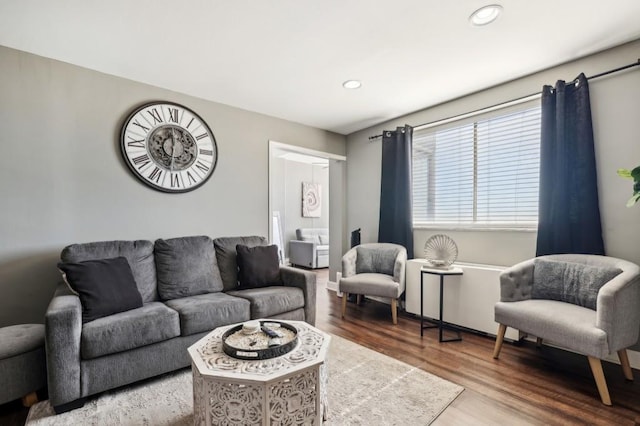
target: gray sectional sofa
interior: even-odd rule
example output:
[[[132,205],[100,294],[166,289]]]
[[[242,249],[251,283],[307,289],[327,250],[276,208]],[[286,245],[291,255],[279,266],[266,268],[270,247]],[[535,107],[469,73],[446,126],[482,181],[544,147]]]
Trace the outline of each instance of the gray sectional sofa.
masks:
[[[61,252],[62,264],[86,264],[99,259],[126,257],[142,300],[142,306],[89,321],[84,318],[81,300],[64,282],[59,285],[47,310],[45,318],[48,385],[50,402],[58,413],[83,406],[84,397],[191,365],[186,348],[217,327],[258,318],[301,320],[315,324],[316,274],[287,267],[279,267],[278,282],[255,288],[239,288],[236,245],[241,244],[250,247],[267,246],[263,237],[234,237],[230,238],[186,237],[158,241],[112,241],[70,245]]]

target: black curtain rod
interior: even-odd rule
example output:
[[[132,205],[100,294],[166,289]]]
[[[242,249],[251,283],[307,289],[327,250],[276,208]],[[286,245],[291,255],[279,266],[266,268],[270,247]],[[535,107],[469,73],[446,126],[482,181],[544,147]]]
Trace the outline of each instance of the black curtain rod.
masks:
[[[449,120],[456,117],[460,115],[472,114],[483,110],[488,109],[494,108],[508,103],[514,102],[533,96],[540,94],[542,92],[536,92],[534,93],[503,102],[479,109],[465,113],[456,115],[426,123],[421,124],[413,127],[419,127],[431,124],[436,122],[441,121]],[[595,79],[611,74],[625,70],[633,67],[640,66],[640,57],[637,62],[633,63],[587,77],[587,80]],[[380,134],[378,135],[370,136],[368,139],[371,141],[382,137],[384,135]],[[577,81],[577,78],[569,82],[571,83]]]

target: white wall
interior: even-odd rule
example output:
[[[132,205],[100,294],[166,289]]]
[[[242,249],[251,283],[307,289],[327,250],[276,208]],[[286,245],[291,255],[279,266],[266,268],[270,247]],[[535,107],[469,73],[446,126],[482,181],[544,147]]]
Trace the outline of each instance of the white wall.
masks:
[[[272,210],[280,212],[283,230],[283,240],[285,248],[285,258],[289,257],[289,241],[296,239],[295,231],[299,228],[329,228],[329,196],[330,192],[329,183],[329,166],[315,165],[274,157],[272,161]],[[318,218],[302,217],[302,182],[312,182],[320,184],[321,190],[321,212]]]
[[[381,139],[369,142],[368,137],[406,123],[415,126],[479,109],[540,91],[544,84],[554,84],[558,79],[571,80],[582,71],[588,76],[637,61],[640,51],[640,40],[614,49],[563,65],[440,105],[411,114],[347,136],[347,154],[349,161],[347,171],[347,229],[362,227],[362,242],[377,241],[381,153]],[[630,209],[624,206],[632,191],[631,182],[617,177],[616,170],[621,167],[630,168],[640,165],[640,67],[590,81],[592,112],[596,149],[600,202],[605,244],[608,254],[640,263],[640,206]],[[508,266],[535,255],[536,233],[519,231],[507,232],[414,230],[414,247],[416,256],[421,256],[426,239],[434,233],[445,232],[455,239],[459,248],[459,261]],[[474,74],[471,68],[469,78]]]
[[[193,235],[225,236],[254,234],[269,236],[268,189],[269,139],[316,150],[341,155],[345,155],[345,136],[107,75],[7,48],[0,47],[0,182],[0,326],[26,322],[43,322],[43,314],[60,276],[56,268],[60,250],[70,243],[120,239],[154,239]],[[209,124],[218,142],[219,162],[211,178],[203,187],[185,194],[168,194],[154,191],[134,178],[120,157],[119,132],[123,121],[132,109],[151,100],[165,100],[180,103],[194,110]]]

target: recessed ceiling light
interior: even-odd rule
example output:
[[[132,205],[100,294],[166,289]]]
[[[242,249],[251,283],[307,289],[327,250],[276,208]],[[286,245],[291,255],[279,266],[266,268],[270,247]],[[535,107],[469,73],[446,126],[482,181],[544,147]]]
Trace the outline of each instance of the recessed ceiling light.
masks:
[[[496,20],[502,11],[502,6],[495,4],[485,6],[477,10],[470,15],[469,19],[472,24],[476,26],[483,26],[488,24]]]
[[[359,80],[348,80],[344,82],[343,83],[343,87],[347,89],[355,89],[360,88],[362,84],[361,83]]]

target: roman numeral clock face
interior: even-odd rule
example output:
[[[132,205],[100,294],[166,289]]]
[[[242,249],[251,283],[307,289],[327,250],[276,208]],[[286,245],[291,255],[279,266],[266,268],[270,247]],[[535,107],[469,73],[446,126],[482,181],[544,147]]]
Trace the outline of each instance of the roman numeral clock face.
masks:
[[[164,192],[185,192],[193,190],[205,183],[213,173],[217,162],[217,145],[213,134],[205,122],[195,113],[184,106],[167,102],[155,102],[144,105],[133,112],[126,120],[121,132],[121,148],[125,161],[135,176],[151,187]]]

